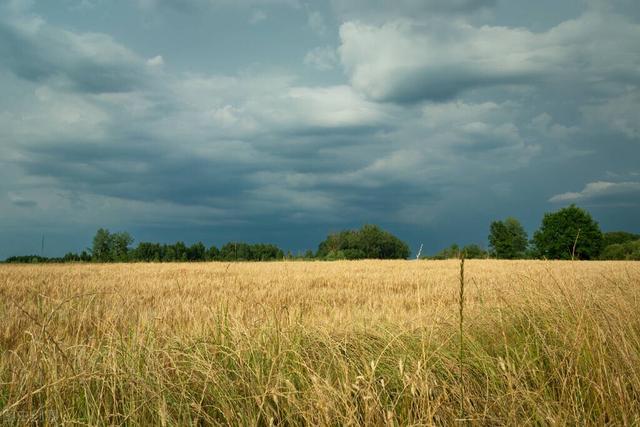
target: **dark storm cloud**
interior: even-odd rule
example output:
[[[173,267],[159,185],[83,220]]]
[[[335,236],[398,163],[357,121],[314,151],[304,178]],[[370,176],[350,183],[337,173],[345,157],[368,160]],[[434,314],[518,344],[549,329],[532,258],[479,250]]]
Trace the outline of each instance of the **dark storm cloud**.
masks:
[[[78,34],[52,27],[38,17],[14,15],[4,10],[6,16],[0,17],[0,54],[3,59],[3,65],[21,78],[35,82],[54,81],[75,91],[93,93],[126,92],[144,85],[150,76],[145,63],[132,52],[113,41],[112,37],[102,34]]]
[[[157,200],[190,205],[204,205],[215,204],[214,198],[223,200],[238,194],[248,188],[242,176],[255,170],[255,165],[244,165],[213,158],[202,159],[164,147],[147,143],[141,144],[133,144],[129,141],[110,140],[100,143],[92,143],[80,140],[72,143],[64,141],[50,141],[29,149],[29,155],[19,163],[29,175],[52,178],[66,189],[132,200],[147,201]]]
[[[378,132],[390,130],[393,126],[391,123],[382,123],[378,124],[369,124],[349,126],[340,127],[328,126],[311,126],[300,128],[287,130],[286,134],[291,137],[320,137],[335,141],[340,140],[348,139],[352,137],[360,138],[366,135],[372,135]]]
[[[0,99],[0,143],[4,152],[0,172],[0,230],[56,226],[72,233],[81,228],[89,234],[100,226],[131,230],[150,240],[201,239],[203,235],[242,240],[272,240],[287,248],[312,248],[326,233],[372,221],[389,227],[405,238],[424,242],[428,252],[450,243],[485,242],[488,222],[514,214],[531,230],[544,212],[572,202],[596,207],[599,221],[615,228],[634,227],[634,214],[640,215],[637,190],[640,124],[640,27],[631,12],[624,16],[596,1],[569,20],[546,22],[536,29],[483,22],[484,11],[500,9],[502,3],[482,0],[390,2],[355,0],[318,5],[326,19],[332,6],[336,12],[335,20],[325,19],[325,37],[335,37],[329,50],[338,52],[344,76],[329,68],[310,71],[298,53],[300,68],[253,63],[254,56],[239,42],[250,31],[267,38],[251,25],[227,40],[247,66],[231,73],[177,61],[171,46],[146,40],[145,32],[136,33],[145,51],[164,55],[148,60],[115,35],[78,29],[22,9],[9,11],[0,18],[0,86],[9,96]],[[159,8],[196,12],[212,7],[221,15],[233,1],[138,1],[147,10]],[[309,41],[293,39],[281,51],[314,51],[318,35],[312,34]],[[285,30],[309,25],[303,12],[277,22]],[[165,29],[178,38],[180,29],[171,26],[178,14],[161,15]],[[293,2],[249,0],[239,6],[252,8]],[[215,28],[196,28],[203,38],[227,37]],[[111,10],[104,2],[82,12],[98,16]],[[626,201],[624,215],[613,209]],[[128,5],[123,10],[150,16]],[[197,56],[220,54],[200,49]]]
[[[24,199],[18,196],[14,196],[12,197],[10,196],[11,203],[15,205],[16,206],[24,208],[34,208],[38,206],[37,201]]]
[[[276,5],[285,5],[295,7],[299,7],[301,3],[297,0],[137,0],[138,5],[146,9],[164,9],[173,10],[184,13],[191,13],[204,11],[208,9],[224,6],[241,7]]]
[[[468,15],[486,9],[494,7],[498,0],[398,0],[391,2],[383,0],[331,0],[331,5],[338,16],[343,20],[366,20],[374,22],[382,22],[401,17],[407,17],[421,19],[435,14],[454,15]]]

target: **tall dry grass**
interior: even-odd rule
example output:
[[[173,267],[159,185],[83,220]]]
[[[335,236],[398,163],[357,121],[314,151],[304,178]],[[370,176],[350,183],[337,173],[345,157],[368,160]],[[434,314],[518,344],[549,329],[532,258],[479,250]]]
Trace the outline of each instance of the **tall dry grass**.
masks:
[[[462,343],[459,334],[460,269],[457,261],[402,261],[161,264],[0,266],[0,425],[30,424],[133,425],[452,425],[456,423],[483,425],[639,425],[640,417],[640,264],[631,262],[585,262],[469,261],[465,263],[464,320]]]

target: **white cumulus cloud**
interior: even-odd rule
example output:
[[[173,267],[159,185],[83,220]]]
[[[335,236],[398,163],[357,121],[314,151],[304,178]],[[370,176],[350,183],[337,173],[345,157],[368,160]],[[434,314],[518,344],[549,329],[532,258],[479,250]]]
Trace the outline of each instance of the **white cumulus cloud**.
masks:
[[[636,47],[640,41],[640,26],[617,15],[587,12],[577,19],[566,21],[546,32],[536,33],[527,29],[484,25],[479,27],[460,20],[431,19],[421,23],[400,20],[374,25],[353,21],[345,22],[340,29],[341,45],[339,49],[341,61],[354,87],[374,100],[408,102],[427,99],[440,100],[454,97],[468,89],[504,85],[525,85],[532,86],[550,83],[560,84],[564,82],[592,84],[605,80],[640,82],[637,70],[640,66],[640,52]]]
[[[549,201],[554,202],[571,202],[590,201],[599,199],[615,197],[618,201],[622,201],[640,203],[640,182],[613,182],[600,181],[587,184],[581,192],[569,192],[556,195],[550,198]]]

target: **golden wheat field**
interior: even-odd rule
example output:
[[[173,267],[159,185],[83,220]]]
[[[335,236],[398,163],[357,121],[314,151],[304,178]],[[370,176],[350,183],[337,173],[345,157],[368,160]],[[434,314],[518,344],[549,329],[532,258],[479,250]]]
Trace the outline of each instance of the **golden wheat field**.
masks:
[[[0,425],[567,425],[640,425],[640,262],[467,261],[464,266],[464,289],[460,285],[460,261],[374,261],[159,264],[0,265]]]

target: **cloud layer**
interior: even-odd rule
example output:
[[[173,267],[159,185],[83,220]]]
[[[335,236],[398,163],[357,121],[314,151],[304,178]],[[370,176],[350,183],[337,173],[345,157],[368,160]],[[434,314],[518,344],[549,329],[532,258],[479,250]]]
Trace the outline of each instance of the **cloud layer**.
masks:
[[[379,26],[347,21],[340,28],[341,45],[340,50],[341,59],[355,88],[376,101],[413,102],[424,100],[444,100],[453,98],[468,90],[497,86],[518,85],[527,86],[550,85],[562,85],[566,83],[589,85],[614,81],[636,85],[640,82],[637,70],[640,66],[640,55],[634,47],[639,40],[640,25],[628,22],[619,16],[587,12],[574,20],[565,22],[544,33],[535,33],[526,29],[489,26],[476,26],[466,22],[434,19],[420,23],[404,20],[387,23]]]
[[[447,2],[402,0],[391,13],[387,2],[355,0],[310,5],[291,1],[248,1],[241,4],[204,0],[173,2],[153,0],[125,9],[143,15],[179,10],[182,15],[197,14],[205,8],[223,14],[239,7],[259,14],[242,12],[243,29],[228,40],[241,40],[235,48],[240,56],[252,37],[265,37],[264,26],[305,29],[309,38],[283,46],[299,67],[253,63],[250,54],[234,73],[174,63],[175,52],[159,44],[136,49],[123,41],[128,34],[89,29],[48,17],[48,11],[16,2],[4,4],[0,21],[0,85],[5,95],[0,101],[0,210],[0,231],[16,237],[16,230],[31,229],[36,234],[53,227],[71,232],[80,225],[90,231],[97,226],[131,228],[158,240],[169,238],[156,230],[180,229],[189,236],[209,229],[212,244],[223,236],[254,240],[270,239],[295,250],[311,247],[328,231],[374,221],[434,249],[451,241],[483,243],[489,220],[508,215],[520,216],[530,229],[544,211],[570,202],[596,204],[606,226],[627,228],[638,212],[637,160],[640,156],[640,52],[640,26],[632,13],[624,16],[595,2],[573,18],[542,31],[492,23],[498,2],[477,0]],[[98,4],[72,13],[98,14],[109,5]],[[221,37],[211,29],[201,28],[205,37]],[[628,207],[623,215],[614,215],[621,203]],[[0,257],[13,249],[0,247]],[[202,57],[216,52],[198,51]]]

